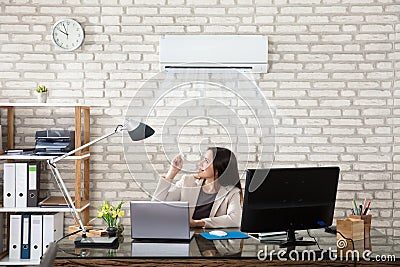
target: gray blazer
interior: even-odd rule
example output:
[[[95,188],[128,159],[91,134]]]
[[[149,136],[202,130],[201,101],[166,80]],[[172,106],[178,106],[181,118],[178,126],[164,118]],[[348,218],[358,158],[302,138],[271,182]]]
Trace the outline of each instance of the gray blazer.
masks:
[[[240,189],[234,186],[220,186],[220,187],[212,207],[209,218],[204,218],[201,220],[205,221],[205,228],[218,228],[239,227],[241,222],[241,214],[242,212],[240,200]],[[192,175],[184,175],[181,179],[174,184],[174,182],[161,177],[153,197],[153,200],[166,201],[187,201],[189,204],[189,216],[192,218],[203,180],[204,179],[197,179]]]

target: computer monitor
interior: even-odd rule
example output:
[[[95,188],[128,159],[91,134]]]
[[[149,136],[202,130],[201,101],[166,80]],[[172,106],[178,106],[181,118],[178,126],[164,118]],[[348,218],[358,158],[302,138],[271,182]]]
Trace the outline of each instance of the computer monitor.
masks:
[[[241,224],[241,231],[245,232],[258,233],[281,231],[287,231],[287,242],[282,243],[280,247],[314,244],[310,241],[299,241],[295,239],[295,230],[300,230],[322,228],[332,225],[340,169],[337,167],[317,167],[313,168],[285,168],[263,169],[247,169],[242,219]],[[249,193],[249,184],[254,179],[258,179],[255,181],[263,181],[255,191]]]

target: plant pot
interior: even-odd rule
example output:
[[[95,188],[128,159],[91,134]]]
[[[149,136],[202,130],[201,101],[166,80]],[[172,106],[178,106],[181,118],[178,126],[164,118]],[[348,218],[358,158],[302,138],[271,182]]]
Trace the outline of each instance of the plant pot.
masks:
[[[109,227],[106,229],[106,233],[107,232],[109,237],[116,237],[118,229],[117,227]]]
[[[47,92],[43,93],[37,93],[37,97],[38,103],[45,103],[47,102],[47,98],[48,94]]]

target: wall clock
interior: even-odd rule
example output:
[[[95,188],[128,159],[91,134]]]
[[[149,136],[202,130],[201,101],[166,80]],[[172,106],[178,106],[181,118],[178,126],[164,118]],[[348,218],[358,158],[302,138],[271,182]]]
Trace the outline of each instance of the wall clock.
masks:
[[[83,42],[84,38],[84,32],[82,26],[76,21],[72,19],[66,18],[58,21],[54,24],[52,28],[51,37],[55,45],[60,48],[67,51],[71,51],[76,49],[80,47]]]

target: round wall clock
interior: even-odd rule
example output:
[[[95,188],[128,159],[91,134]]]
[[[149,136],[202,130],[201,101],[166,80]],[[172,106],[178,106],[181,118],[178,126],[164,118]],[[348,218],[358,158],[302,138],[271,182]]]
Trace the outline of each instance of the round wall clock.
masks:
[[[80,47],[83,42],[84,38],[84,32],[82,27],[76,20],[65,18],[67,19],[62,19],[58,21],[54,24],[52,28],[51,37],[55,45],[60,48],[67,51],[71,51],[76,49]]]

